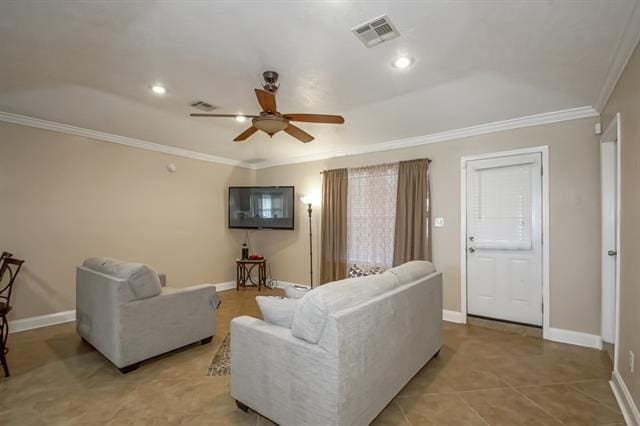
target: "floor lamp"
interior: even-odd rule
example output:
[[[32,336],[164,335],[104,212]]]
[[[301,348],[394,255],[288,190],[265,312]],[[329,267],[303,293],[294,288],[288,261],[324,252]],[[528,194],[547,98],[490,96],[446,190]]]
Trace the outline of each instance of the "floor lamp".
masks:
[[[310,266],[310,285],[313,289],[313,266],[312,243],[312,207],[316,199],[314,196],[307,195],[300,198],[302,202],[307,205],[307,209],[309,222],[309,244]]]

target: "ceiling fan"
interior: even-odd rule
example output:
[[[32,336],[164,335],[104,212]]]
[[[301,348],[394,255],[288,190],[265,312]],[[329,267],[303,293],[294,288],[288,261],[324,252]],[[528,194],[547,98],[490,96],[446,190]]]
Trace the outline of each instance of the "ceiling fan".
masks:
[[[289,122],[294,121],[316,123],[341,124],[344,123],[344,117],[337,115],[311,114],[302,113],[282,114],[276,110],[276,103],[275,94],[279,86],[277,82],[279,76],[277,72],[273,71],[267,71],[263,73],[264,80],[263,89],[255,89],[256,96],[259,104],[263,111],[256,115],[243,115],[244,117],[252,118],[252,126],[241,133],[233,140],[237,142],[245,140],[259,130],[263,131],[271,137],[278,132],[283,130],[290,135],[304,143],[311,142],[315,137]],[[225,114],[191,113],[191,117],[212,117],[235,118],[239,115]]]

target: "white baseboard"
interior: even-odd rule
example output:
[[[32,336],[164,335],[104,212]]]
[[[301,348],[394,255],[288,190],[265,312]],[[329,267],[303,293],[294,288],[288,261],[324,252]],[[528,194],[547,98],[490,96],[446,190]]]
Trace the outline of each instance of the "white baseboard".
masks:
[[[580,332],[550,327],[544,334],[544,339],[553,341],[563,343],[598,349],[602,350],[602,343],[601,336]],[[443,320],[446,321],[455,323],[466,324],[466,316],[460,312],[443,309]]]
[[[443,309],[442,316],[443,321],[451,322],[456,323],[462,324],[466,324],[466,318],[461,312]]]
[[[9,329],[10,333],[14,333],[63,323],[75,321],[76,315],[75,310],[65,311],[33,317],[9,321]]]
[[[236,281],[231,281],[215,284],[216,288],[218,292],[236,289]],[[287,287],[292,285],[299,286],[308,287],[307,285],[303,284],[277,280],[273,280],[277,283],[276,284],[275,288],[283,289]]]
[[[228,281],[230,282],[226,282],[214,284],[218,292],[234,289],[236,289],[236,282],[234,281]]]
[[[544,333],[543,339],[570,344],[602,350],[602,343],[601,336],[580,332],[550,327]]]
[[[612,390],[624,417],[626,424],[631,425],[640,425],[640,413],[624,381],[618,372],[614,369],[610,383]]]
[[[276,288],[280,288],[281,289],[285,288],[289,286],[296,286],[305,287],[309,287],[308,285],[304,284],[276,280],[277,284],[276,283]]]

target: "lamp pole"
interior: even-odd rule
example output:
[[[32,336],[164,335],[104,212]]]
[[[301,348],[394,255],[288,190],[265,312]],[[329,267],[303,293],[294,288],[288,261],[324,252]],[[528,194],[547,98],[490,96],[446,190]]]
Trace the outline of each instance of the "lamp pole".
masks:
[[[310,285],[312,289],[313,287],[313,266],[312,245],[312,205],[311,203],[307,203],[308,207],[307,212],[308,210],[309,226],[309,231],[310,263]]]

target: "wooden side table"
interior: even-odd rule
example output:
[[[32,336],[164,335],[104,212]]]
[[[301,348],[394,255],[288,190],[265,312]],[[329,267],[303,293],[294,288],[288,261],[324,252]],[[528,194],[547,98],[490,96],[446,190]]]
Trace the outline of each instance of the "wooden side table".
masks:
[[[237,292],[242,287],[253,287],[257,286],[259,291],[261,290],[261,286],[266,286],[266,259],[257,260],[241,259],[236,259],[237,274],[236,287]],[[258,268],[258,278],[256,283],[251,275],[252,270],[257,266]]]

